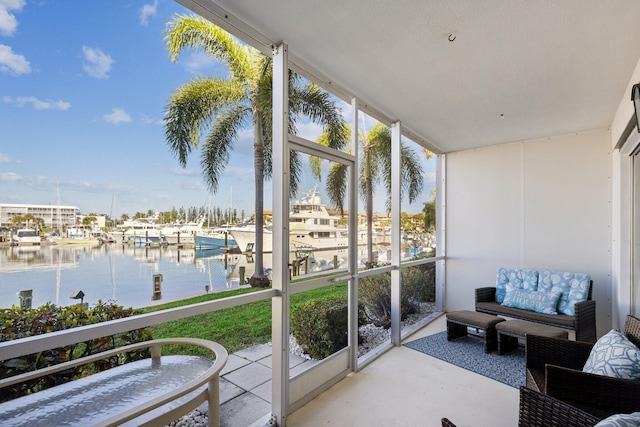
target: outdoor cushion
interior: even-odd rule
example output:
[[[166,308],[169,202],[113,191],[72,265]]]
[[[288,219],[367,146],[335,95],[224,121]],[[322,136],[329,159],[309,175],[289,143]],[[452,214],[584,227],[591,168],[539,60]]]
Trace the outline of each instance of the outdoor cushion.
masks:
[[[608,417],[602,420],[595,425],[595,427],[636,427],[640,425],[640,412],[635,412],[628,414],[615,414]]]
[[[509,284],[506,284],[506,294],[502,305],[510,307],[533,311],[539,313],[557,315],[557,309],[558,303],[561,293],[559,290],[555,289],[550,292],[534,291],[527,291],[522,289],[516,288]]]
[[[498,268],[497,270],[495,299],[497,303],[502,303],[506,294],[506,285],[509,284],[517,288],[532,291],[537,291],[538,275],[538,270],[532,270],[512,269],[504,268]]]
[[[550,292],[555,288],[559,289],[562,293],[558,306],[557,312],[572,316],[576,315],[574,305],[579,302],[587,300],[590,284],[590,276],[586,274],[582,273],[561,272],[545,270],[539,270],[538,290],[546,292]]]
[[[613,329],[599,339],[593,347],[587,360],[583,368],[584,372],[618,378],[625,379],[640,379],[640,349],[631,342],[623,333]]]

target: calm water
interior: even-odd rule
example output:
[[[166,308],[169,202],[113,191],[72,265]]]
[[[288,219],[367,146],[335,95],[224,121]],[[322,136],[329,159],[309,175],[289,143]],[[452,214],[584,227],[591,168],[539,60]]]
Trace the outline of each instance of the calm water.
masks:
[[[192,249],[131,247],[113,244],[98,246],[69,246],[57,245],[37,247],[16,247],[0,248],[0,307],[8,307],[21,304],[17,294],[20,290],[33,289],[32,306],[36,306],[49,302],[61,305],[68,305],[77,302],[69,297],[78,290],[84,291],[84,303],[94,304],[99,300],[114,300],[117,304],[127,307],[139,307],[181,299],[206,293],[206,285],[210,292],[239,288],[239,267],[244,264],[248,277],[254,272],[245,255],[225,254],[218,250],[198,251]],[[162,300],[153,301],[153,278],[157,273],[162,275]]]
[[[31,289],[33,294],[32,305],[34,307],[50,302],[60,305],[69,305],[79,301],[69,298],[74,293],[80,290],[85,294],[84,302],[93,305],[100,299],[104,301],[111,300],[125,307],[142,307],[191,297],[211,292],[239,288],[241,267],[244,267],[245,277],[249,278],[254,272],[253,257],[242,254],[227,254],[219,250],[203,250],[149,247],[136,247],[118,244],[108,244],[100,246],[74,246],[68,245],[0,247],[0,307],[20,306],[19,291]],[[334,254],[341,265],[345,265],[347,249],[313,254],[309,268],[309,272],[331,268]],[[156,274],[162,274],[162,300],[153,301],[153,279]],[[271,267],[271,254],[264,254],[264,266]]]

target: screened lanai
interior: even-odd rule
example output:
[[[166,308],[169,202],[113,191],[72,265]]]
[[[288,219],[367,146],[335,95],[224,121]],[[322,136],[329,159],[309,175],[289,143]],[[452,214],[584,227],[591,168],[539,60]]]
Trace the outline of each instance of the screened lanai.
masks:
[[[594,282],[598,335],[621,325],[626,314],[640,314],[635,276],[640,269],[640,258],[636,256],[636,207],[640,205],[635,183],[639,142],[630,95],[632,85],[640,81],[640,26],[636,25],[640,4],[632,0],[600,1],[421,1],[315,2],[284,1],[180,0],[181,4],[274,59],[273,100],[273,288],[248,298],[163,314],[56,336],[3,347],[3,351],[24,354],[83,338],[83,333],[101,335],[265,298],[273,301],[271,421],[278,425],[308,425],[331,393],[339,393],[339,400],[348,401],[351,393],[363,392],[346,385],[392,352],[395,366],[402,363],[399,345],[413,330],[401,331],[399,312],[402,264],[400,257],[401,172],[400,143],[404,138],[436,154],[436,252],[433,258],[415,263],[436,265],[436,305],[441,312],[474,308],[474,288],[495,283],[496,267],[537,268],[588,272]],[[350,152],[329,149],[287,132],[287,81],[290,70],[317,84],[349,105],[354,136],[360,111],[391,128],[392,176],[390,264],[376,271],[389,275],[392,286],[391,340],[366,358],[357,357],[357,280],[370,274],[357,269],[355,252],[350,252],[348,265],[336,275],[311,279],[292,289],[289,274],[287,218],[281,213],[289,211],[288,167],[291,150],[342,165],[349,169],[349,237],[355,240],[358,156],[355,142]],[[350,300],[349,346],[303,374],[289,374],[290,295],[333,285],[337,280],[351,283],[345,291]],[[428,395],[440,391],[425,383],[419,392]],[[517,395],[506,393],[512,404],[517,406]],[[375,411],[355,405],[353,411]],[[381,401],[378,410],[389,411]],[[381,374],[380,381],[394,381]]]
[[[350,3],[183,1],[184,5],[264,52],[273,52],[277,60],[286,54],[285,67],[305,76],[395,130],[397,143],[402,135],[438,154],[438,286],[444,311],[473,308],[473,288],[494,280],[496,267],[544,268],[587,272],[593,277],[599,335],[621,324],[626,314],[635,312],[633,239],[635,195],[632,181],[637,131],[634,127],[630,87],[640,79],[638,66],[640,30],[633,20],[640,14],[640,5],[629,0],[605,4],[597,2],[477,2],[467,1]],[[286,135],[278,135],[286,147]],[[285,405],[273,409],[285,413]]]

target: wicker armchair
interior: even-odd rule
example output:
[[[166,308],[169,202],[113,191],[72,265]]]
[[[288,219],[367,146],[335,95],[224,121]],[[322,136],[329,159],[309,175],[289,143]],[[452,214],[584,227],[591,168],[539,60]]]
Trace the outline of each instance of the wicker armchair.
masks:
[[[600,420],[600,418],[578,409],[562,401],[527,388],[523,386],[520,390],[519,423],[519,427],[590,427],[596,425]]]
[[[578,409],[566,403],[533,390],[527,388],[523,386],[520,391],[519,420],[518,427],[594,427],[600,420],[600,418]],[[442,427],[457,427],[451,421],[446,418],[441,418]]]
[[[588,412],[600,418],[604,418],[613,414],[637,411],[640,406],[640,380],[621,379],[587,373],[582,371],[594,344],[529,335],[526,338],[526,387],[555,398]],[[640,342],[640,319],[628,315],[623,332],[637,346]]]

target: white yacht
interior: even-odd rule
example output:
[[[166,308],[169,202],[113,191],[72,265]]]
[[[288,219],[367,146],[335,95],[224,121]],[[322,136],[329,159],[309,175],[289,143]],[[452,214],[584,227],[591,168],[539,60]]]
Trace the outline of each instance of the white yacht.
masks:
[[[326,249],[347,248],[348,242],[346,228],[338,226],[339,217],[330,215],[322,203],[317,188],[307,192],[306,196],[292,203],[290,207],[289,222],[289,241],[291,249]],[[242,226],[230,227],[230,231],[239,248],[244,251],[255,251],[255,225],[251,224]],[[272,230],[265,227],[263,234],[263,252],[272,252]]]
[[[35,230],[31,229],[18,229],[12,238],[20,245],[41,245],[41,237],[37,234]]]

